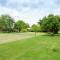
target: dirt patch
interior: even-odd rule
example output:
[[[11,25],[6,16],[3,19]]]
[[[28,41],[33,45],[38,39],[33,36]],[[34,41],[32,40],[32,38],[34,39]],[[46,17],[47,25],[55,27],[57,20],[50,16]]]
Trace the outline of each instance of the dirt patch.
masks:
[[[9,33],[3,34],[4,33],[0,34],[0,43],[4,43],[13,41],[22,40],[27,38],[31,38],[31,37],[35,36],[35,33],[27,32],[29,33],[11,33],[7,34]],[[37,35],[40,35],[40,33],[37,33]]]

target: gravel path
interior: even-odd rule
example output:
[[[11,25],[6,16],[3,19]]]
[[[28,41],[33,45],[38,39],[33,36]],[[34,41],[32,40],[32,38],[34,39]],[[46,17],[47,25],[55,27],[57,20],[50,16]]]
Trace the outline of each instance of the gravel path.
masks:
[[[10,34],[7,33],[3,34],[2,32],[0,35],[0,43],[12,42],[13,41],[22,40],[27,38],[31,38],[31,37],[35,36],[35,33],[31,33],[29,32],[27,33],[8,33]],[[40,35],[40,33],[37,33],[37,35]],[[42,34],[42,33],[41,32],[41,34]]]

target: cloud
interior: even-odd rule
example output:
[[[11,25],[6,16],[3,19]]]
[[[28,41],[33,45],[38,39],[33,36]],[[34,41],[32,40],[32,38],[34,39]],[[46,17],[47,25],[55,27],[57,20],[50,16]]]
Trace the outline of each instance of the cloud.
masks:
[[[6,4],[6,6],[8,6],[12,8],[20,9],[26,7],[34,9],[35,8],[56,8],[58,4],[60,1],[58,0],[8,0]]]
[[[20,19],[23,20],[31,25],[38,22],[38,20],[44,16],[48,15],[49,13],[58,14],[60,13],[60,0],[0,0],[0,14],[8,14],[12,16],[15,20],[15,21]]]

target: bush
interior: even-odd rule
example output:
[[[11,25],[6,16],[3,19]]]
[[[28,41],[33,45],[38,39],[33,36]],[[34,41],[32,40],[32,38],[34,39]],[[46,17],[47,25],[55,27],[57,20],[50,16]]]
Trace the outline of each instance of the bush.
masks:
[[[27,32],[29,30],[26,29],[22,29],[21,32]]]

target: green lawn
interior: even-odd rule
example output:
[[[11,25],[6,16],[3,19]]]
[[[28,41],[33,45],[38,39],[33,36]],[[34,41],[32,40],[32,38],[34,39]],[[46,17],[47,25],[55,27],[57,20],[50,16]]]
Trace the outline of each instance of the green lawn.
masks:
[[[60,36],[52,36],[54,37],[50,36],[36,36],[38,37],[34,37],[29,39],[17,41],[3,44],[0,44],[0,60],[60,60]]]

